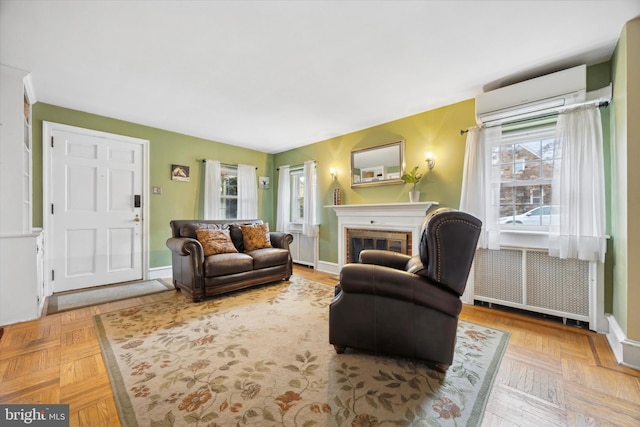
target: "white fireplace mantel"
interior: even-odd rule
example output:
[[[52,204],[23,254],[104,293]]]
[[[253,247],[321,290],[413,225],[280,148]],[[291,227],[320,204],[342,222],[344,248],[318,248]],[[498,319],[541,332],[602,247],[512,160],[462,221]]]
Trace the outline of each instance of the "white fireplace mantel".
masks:
[[[427,202],[402,203],[368,204],[334,205],[329,205],[336,213],[338,217],[338,261],[340,269],[346,262],[346,229],[351,228],[396,231],[409,231],[412,235],[412,250],[417,250],[419,242],[420,227],[427,211],[439,202],[429,201]]]

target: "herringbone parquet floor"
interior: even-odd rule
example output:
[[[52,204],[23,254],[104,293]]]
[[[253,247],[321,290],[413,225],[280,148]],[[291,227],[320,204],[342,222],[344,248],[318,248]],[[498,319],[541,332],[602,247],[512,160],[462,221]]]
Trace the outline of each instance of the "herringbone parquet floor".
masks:
[[[494,385],[484,418],[483,426],[640,426],[640,372],[617,364],[604,336],[586,330],[481,307],[465,306],[460,318],[510,332],[511,337]],[[93,315],[163,299],[183,298],[181,293],[170,291],[163,293],[60,313],[35,320],[5,327],[4,335],[0,340],[0,403],[66,403],[70,405],[71,426],[120,426],[111,387],[94,328]],[[336,283],[335,276],[296,266],[293,273],[332,286]]]

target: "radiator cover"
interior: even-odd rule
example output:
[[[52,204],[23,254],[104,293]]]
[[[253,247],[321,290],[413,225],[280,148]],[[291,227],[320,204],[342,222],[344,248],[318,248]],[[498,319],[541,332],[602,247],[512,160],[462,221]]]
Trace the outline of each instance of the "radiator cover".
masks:
[[[507,249],[495,250],[479,249],[476,254],[474,265],[474,299],[521,309],[548,314],[580,321],[589,321],[590,263],[584,260],[551,258],[545,251],[525,249]]]

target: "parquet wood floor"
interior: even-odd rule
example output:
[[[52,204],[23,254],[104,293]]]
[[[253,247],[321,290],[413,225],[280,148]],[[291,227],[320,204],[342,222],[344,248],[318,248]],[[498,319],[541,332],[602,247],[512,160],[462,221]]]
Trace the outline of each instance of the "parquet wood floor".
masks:
[[[573,327],[482,307],[464,306],[461,319],[510,332],[511,336],[487,405],[483,426],[640,426],[640,371],[618,366],[604,335]],[[93,315],[165,299],[183,298],[182,293],[171,291],[45,316],[37,320],[6,326],[0,341],[0,403],[66,403],[70,404],[71,426],[91,427],[120,425],[109,378],[101,354],[93,321]],[[335,276],[296,266],[293,274],[333,286],[337,281]]]

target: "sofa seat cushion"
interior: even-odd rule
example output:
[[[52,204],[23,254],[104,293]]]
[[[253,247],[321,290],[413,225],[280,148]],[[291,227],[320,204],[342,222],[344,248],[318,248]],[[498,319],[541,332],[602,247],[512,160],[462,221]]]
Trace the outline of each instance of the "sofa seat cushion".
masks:
[[[264,248],[246,252],[246,254],[253,258],[253,268],[256,269],[266,268],[275,266],[288,264],[289,251],[285,249],[273,248]]]
[[[245,272],[253,270],[254,261],[252,257],[244,253],[224,253],[206,257],[204,263],[204,277],[214,277]]]

